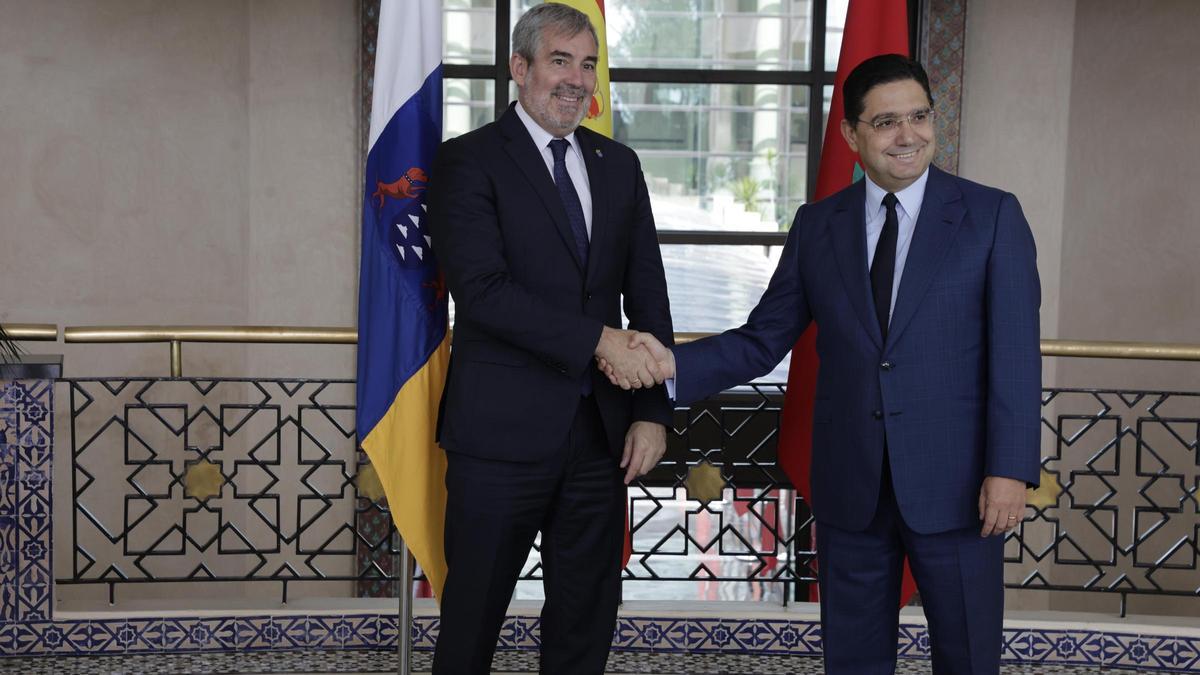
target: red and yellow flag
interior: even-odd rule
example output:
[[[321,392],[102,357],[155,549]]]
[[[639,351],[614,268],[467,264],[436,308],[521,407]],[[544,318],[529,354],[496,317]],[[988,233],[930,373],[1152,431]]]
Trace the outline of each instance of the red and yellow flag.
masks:
[[[574,8],[587,15],[596,31],[599,45],[598,54],[596,88],[587,115],[581,125],[611,138],[612,134],[611,93],[609,77],[606,29],[603,0],[552,0]]]

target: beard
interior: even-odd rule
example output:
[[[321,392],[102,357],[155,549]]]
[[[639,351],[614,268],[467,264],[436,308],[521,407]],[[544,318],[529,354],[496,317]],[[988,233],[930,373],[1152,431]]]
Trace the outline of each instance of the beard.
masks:
[[[526,108],[534,118],[558,131],[567,133],[578,127],[584,118],[588,109],[587,104],[589,93],[582,88],[568,85],[558,85],[543,98],[532,101]],[[579,98],[578,111],[564,110],[567,106],[557,103],[559,97]]]

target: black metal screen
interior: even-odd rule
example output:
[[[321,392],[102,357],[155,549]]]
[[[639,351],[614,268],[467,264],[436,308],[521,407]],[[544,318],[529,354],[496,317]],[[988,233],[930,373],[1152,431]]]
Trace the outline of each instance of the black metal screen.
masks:
[[[392,595],[396,590],[393,568],[397,541],[386,509],[371,486],[367,461],[355,444],[352,380],[120,378],[62,380],[70,395],[72,563],[57,574],[59,584],[107,584],[112,594],[122,583],[213,582],[279,583],[285,600],[290,582],[355,581],[361,594]],[[1044,391],[1043,486],[1031,495],[1027,518],[1006,542],[1008,587],[1121,594],[1200,595],[1200,454],[1200,393],[1051,389]],[[625,571],[627,598],[668,582],[687,585],[686,598],[781,600],[803,596],[814,578],[811,516],[778,465],[777,442],[783,385],[755,385],[677,411],[664,462],[630,488],[631,559]],[[522,578],[540,578],[535,550]]]

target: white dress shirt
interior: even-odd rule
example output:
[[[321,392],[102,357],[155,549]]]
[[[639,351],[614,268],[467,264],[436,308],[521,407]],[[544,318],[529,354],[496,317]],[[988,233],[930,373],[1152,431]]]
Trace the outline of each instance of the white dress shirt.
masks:
[[[583,212],[589,240],[592,232],[592,203],[587,172],[574,132],[564,137],[569,144],[564,160],[568,174],[578,195]],[[515,107],[518,116],[525,126],[544,160],[552,181],[554,177],[554,164],[553,153],[548,144],[557,138],[540,126],[528,113],[518,101]]]

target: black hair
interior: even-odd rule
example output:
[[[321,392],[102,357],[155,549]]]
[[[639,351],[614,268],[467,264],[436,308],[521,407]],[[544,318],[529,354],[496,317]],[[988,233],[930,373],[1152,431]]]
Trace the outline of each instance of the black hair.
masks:
[[[932,107],[933,101],[928,77],[922,66],[914,60],[900,54],[886,54],[869,58],[854,68],[847,77],[843,87],[843,106],[845,119],[852,123],[858,121],[865,107],[865,98],[869,91],[876,86],[897,81],[915,80],[923,89]]]

